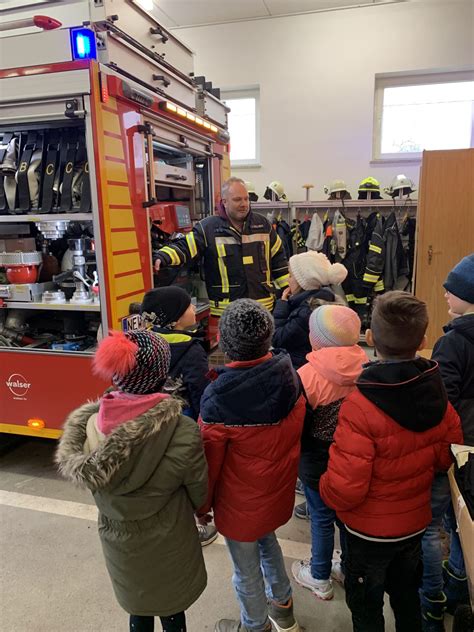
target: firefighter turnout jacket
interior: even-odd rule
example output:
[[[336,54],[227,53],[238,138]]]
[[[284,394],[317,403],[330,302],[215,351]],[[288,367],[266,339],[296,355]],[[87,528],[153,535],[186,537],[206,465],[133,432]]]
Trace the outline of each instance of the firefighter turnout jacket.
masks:
[[[194,226],[192,231],[161,248],[157,254],[162,266],[180,266],[202,258],[206,285],[212,315],[219,316],[230,302],[240,298],[250,298],[258,301],[269,310],[273,310],[275,287],[282,289],[288,285],[288,266],[281,238],[276,233],[267,219],[259,214],[250,211],[246,219],[241,232],[234,228],[227,218],[215,215],[203,219]]]

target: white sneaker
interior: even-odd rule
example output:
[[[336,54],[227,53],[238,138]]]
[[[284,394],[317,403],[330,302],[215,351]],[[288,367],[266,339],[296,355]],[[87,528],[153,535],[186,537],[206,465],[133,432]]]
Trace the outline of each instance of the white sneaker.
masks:
[[[341,550],[335,549],[333,554],[332,563],[331,574],[331,578],[342,586],[344,586],[345,576],[342,570],[341,561]]]
[[[344,586],[345,576],[345,575],[342,570],[341,563],[333,560],[332,564],[331,573],[331,578],[342,586]]]
[[[298,584],[310,590],[319,598],[323,600],[331,600],[334,596],[332,583],[330,579],[326,580],[319,580],[312,577],[310,565],[310,560],[304,560],[300,561],[296,561],[293,563],[291,568],[293,576]]]

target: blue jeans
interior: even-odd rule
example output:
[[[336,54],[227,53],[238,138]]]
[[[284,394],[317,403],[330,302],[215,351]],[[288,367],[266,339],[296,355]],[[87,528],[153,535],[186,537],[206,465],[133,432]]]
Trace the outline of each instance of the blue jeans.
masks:
[[[450,568],[453,573],[459,577],[466,577],[466,572],[463,554],[455,515],[451,501],[444,519],[446,529],[450,532],[450,554],[448,562]]]
[[[437,473],[433,480],[431,496],[432,521],[426,530],[422,540],[423,558],[423,574],[422,593],[431,596],[436,596],[443,590],[442,557],[442,549],[439,531],[444,519],[447,530],[451,532],[449,566],[455,574],[461,576],[465,576],[465,567],[458,533],[456,531],[456,523],[452,507],[449,480],[446,473]]]
[[[344,562],[346,543],[346,532],[343,524],[338,521],[334,510],[326,506],[320,496],[319,491],[305,485],[304,489],[311,521],[312,554],[311,561],[311,573],[314,578],[320,580],[327,580],[330,578],[334,546],[335,522],[339,525],[342,554],[342,561]]]
[[[274,531],[254,542],[239,542],[226,538],[227,547],[234,566],[233,584],[240,606],[242,624],[251,631],[262,632],[266,630],[269,624],[267,598],[281,605],[286,604],[292,595],[290,583],[285,568],[282,552]]]

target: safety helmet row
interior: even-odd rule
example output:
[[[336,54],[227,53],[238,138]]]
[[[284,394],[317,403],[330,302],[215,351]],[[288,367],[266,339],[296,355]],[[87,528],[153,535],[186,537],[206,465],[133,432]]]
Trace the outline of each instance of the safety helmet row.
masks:
[[[392,181],[389,187],[384,187],[383,191],[392,197],[396,197],[400,192],[404,195],[408,195],[416,191],[415,182],[403,174],[398,174]],[[371,199],[382,199],[381,192],[381,186],[379,182],[376,178],[369,176],[360,181],[358,188],[358,199],[367,199],[370,192]],[[343,198],[344,199],[351,199],[351,195],[345,182],[341,179],[335,179],[330,184],[324,186],[325,193],[329,195],[329,199]],[[287,201],[288,199],[282,183],[278,181],[273,181],[267,186],[263,197],[268,200]],[[258,198],[253,182],[245,182],[249,195],[250,200],[256,202]]]
[[[396,197],[400,192],[404,195],[408,195],[416,191],[415,183],[411,179],[401,173],[393,179],[389,187],[383,188],[385,192],[392,197]],[[372,199],[381,199],[381,187],[379,181],[373,177],[369,176],[361,181],[358,188],[358,199],[367,199],[369,191]],[[350,199],[350,193],[344,181],[338,179],[331,182],[331,184],[324,187],[325,193],[329,194],[329,199],[341,198]],[[336,195],[338,193],[341,195]]]

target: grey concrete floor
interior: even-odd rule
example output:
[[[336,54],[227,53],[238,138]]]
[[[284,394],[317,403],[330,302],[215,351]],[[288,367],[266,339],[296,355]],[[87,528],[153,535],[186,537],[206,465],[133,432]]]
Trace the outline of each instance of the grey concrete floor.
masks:
[[[15,447],[2,448],[7,438],[0,434],[0,558],[1,568],[0,595],[0,632],[120,632],[128,629],[127,616],[116,603],[103,562],[94,519],[93,499],[88,492],[76,488],[59,477],[52,461],[55,441],[20,439]],[[219,541],[203,549],[209,578],[207,589],[200,599],[188,612],[188,632],[204,632],[213,630],[215,621],[222,617],[239,617],[239,611],[231,584],[231,567],[224,544]],[[319,601],[308,591],[294,584],[295,611],[301,626],[307,632],[349,632],[352,628],[348,609],[345,604],[343,589],[336,585],[334,599],[329,602]],[[309,523],[294,518],[279,531],[288,571],[294,559],[309,555]],[[386,631],[394,632],[391,609],[386,608]]]

